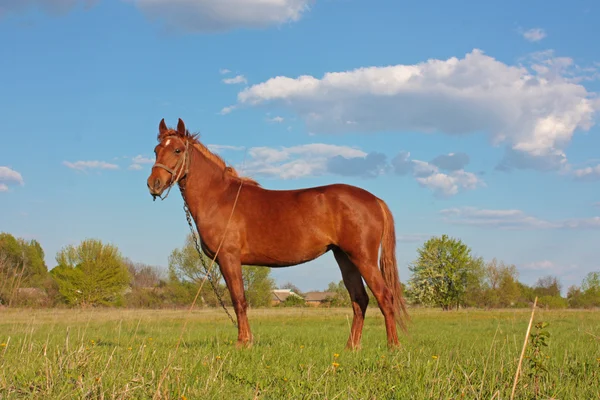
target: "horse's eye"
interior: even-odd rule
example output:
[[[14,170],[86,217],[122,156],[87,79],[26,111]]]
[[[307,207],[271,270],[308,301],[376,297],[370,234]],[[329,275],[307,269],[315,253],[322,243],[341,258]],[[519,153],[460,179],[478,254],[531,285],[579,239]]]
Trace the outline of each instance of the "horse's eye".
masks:
[[[179,154],[181,151],[180,149],[176,149],[175,152]]]

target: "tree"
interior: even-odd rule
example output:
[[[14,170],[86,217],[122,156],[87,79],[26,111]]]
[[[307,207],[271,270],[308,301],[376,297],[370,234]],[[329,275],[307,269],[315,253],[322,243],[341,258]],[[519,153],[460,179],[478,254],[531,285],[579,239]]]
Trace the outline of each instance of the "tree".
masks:
[[[166,282],[161,277],[161,272],[158,268],[142,263],[136,262],[126,259],[125,262],[131,279],[130,284],[131,290],[125,296],[125,302],[128,307],[139,308],[159,308],[169,303],[167,290],[165,290]]]
[[[574,307],[590,308],[595,307],[600,307],[600,272],[590,272],[583,278],[581,287],[571,286],[568,291],[567,296],[569,306]]]
[[[252,307],[260,307],[269,306],[271,303],[272,290],[276,288],[275,282],[270,276],[270,268],[259,266],[242,266],[242,274],[247,302]]]
[[[88,239],[81,242],[78,246],[70,245],[65,247],[58,252],[56,259],[58,266],[51,270],[51,275],[58,284],[59,292],[68,304],[85,306],[90,305],[101,305],[118,304],[122,299],[125,289],[129,286],[130,276],[124,259],[117,248],[109,244],[103,244],[100,240]]]
[[[188,281],[199,283],[204,280],[207,271],[213,261],[203,253],[199,254],[194,243],[195,237],[191,233],[187,235],[183,248],[174,249],[169,257],[169,273],[175,275],[179,280]],[[211,279],[216,283],[222,279],[218,266],[215,261],[210,272]]]
[[[482,259],[472,257],[470,248],[460,240],[451,238],[446,235],[439,237],[431,237],[418,251],[418,259],[408,267],[413,274],[409,281],[410,289],[415,299],[422,304],[439,306],[444,310],[449,310],[456,306],[457,307],[463,302],[465,293],[470,283],[481,268],[483,263]]]
[[[589,272],[584,278],[582,282],[581,289],[584,293],[588,293],[598,295],[600,295],[600,272]]]
[[[534,288],[536,295],[540,296],[547,296],[560,297],[561,291],[562,286],[558,278],[550,275],[548,275],[538,279]]]
[[[0,271],[0,274],[5,273],[9,278],[14,275],[18,278],[20,287],[42,287],[47,276],[48,272],[44,259],[44,252],[39,242],[34,239],[27,241],[21,238],[16,238],[12,235],[8,233],[0,233],[0,253],[5,261],[6,270]],[[12,267],[9,271],[7,265]],[[0,279],[6,276],[0,275]]]
[[[550,275],[538,279],[534,288],[535,295],[538,296],[538,304],[540,307],[551,308],[566,308],[568,305],[568,300],[561,296],[561,290],[562,286],[558,278]]]
[[[345,285],[342,279],[337,284],[334,282],[330,282],[326,291],[329,292],[334,293],[333,297],[327,299],[331,306],[338,307],[351,305],[351,301],[349,293],[345,286]]]
[[[170,281],[175,285],[181,285],[188,281],[198,285],[206,278],[206,272],[213,261],[203,253],[198,253],[194,243],[195,237],[191,234],[187,234],[183,248],[173,250],[169,258],[169,271]],[[242,273],[247,300],[250,306],[257,307],[270,304],[271,290],[275,288],[274,282],[270,277],[270,268],[260,266],[242,266]],[[221,297],[226,304],[230,304],[230,296],[226,294],[226,286],[216,262],[210,271],[210,275]],[[208,282],[202,288],[199,301],[205,305],[220,306],[218,300]]]
[[[48,284],[48,273],[44,258],[44,253],[40,244],[35,240],[27,241],[21,238],[16,238],[12,235],[8,233],[0,233],[0,304],[5,304],[9,305],[19,301],[18,296],[19,289],[24,287],[44,289]],[[40,292],[45,296],[44,290]]]
[[[518,300],[521,293],[518,283],[518,272],[515,265],[506,265],[501,260],[500,264],[495,258],[487,264],[485,268],[484,283],[485,288],[484,290],[483,301],[486,307],[507,307],[515,305]]]
[[[160,285],[162,281],[161,278],[161,272],[155,267],[141,263],[135,263],[129,259],[125,259],[125,263],[131,278],[131,288],[150,288],[155,287]]]
[[[178,302],[186,301],[191,302],[201,283],[206,278],[206,272],[213,261],[202,252],[199,255],[194,243],[195,237],[190,233],[186,237],[184,245],[180,248],[174,249],[169,257],[169,267],[168,265],[170,291],[177,294]],[[226,296],[226,287],[223,280],[218,266],[215,262],[212,266],[210,273],[210,277],[223,301],[230,303],[230,296]],[[198,301],[202,305],[215,307],[220,305],[216,295],[208,281],[202,287]],[[190,291],[194,293],[189,300]]]
[[[297,286],[290,282],[284,283],[286,284],[281,285],[281,289],[289,289],[300,296],[304,296],[304,294]]]

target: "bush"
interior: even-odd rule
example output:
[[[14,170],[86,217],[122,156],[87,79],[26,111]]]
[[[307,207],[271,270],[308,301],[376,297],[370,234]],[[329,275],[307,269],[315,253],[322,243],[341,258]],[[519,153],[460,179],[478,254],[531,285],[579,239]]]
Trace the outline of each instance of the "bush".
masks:
[[[304,299],[298,296],[291,295],[286,298],[286,300],[280,303],[279,306],[284,307],[307,307],[306,303]]]
[[[568,302],[565,298],[558,296],[542,296],[538,298],[538,303],[537,303],[539,307],[543,307],[547,309],[563,309],[568,307]]]
[[[163,307],[166,303],[166,297],[163,289],[156,288],[135,288],[130,292],[125,295],[125,303],[127,307],[132,308],[154,308],[154,309]]]

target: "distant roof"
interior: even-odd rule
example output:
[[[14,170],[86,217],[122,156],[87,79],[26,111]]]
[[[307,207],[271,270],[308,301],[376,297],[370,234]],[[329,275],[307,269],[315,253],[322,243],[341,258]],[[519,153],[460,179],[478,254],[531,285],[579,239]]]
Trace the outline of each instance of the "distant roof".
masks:
[[[274,300],[285,301],[288,297],[292,295],[292,296],[301,297],[290,289],[276,289],[272,291],[272,299]]]
[[[332,292],[326,292],[312,291],[314,292],[309,292],[305,293],[305,300],[308,301],[322,301],[326,299],[328,297],[334,297],[336,293]]]

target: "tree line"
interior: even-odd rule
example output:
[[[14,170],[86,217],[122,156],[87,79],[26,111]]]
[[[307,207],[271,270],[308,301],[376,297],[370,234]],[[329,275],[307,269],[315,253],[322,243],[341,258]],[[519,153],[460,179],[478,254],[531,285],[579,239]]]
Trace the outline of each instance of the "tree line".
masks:
[[[495,258],[486,263],[483,258],[474,256],[470,248],[460,240],[443,235],[439,237],[432,237],[418,249],[418,258],[408,267],[412,274],[405,288],[405,292],[409,302],[415,305],[432,306],[447,310],[463,307],[494,308],[527,307],[538,297],[538,305],[547,308],[587,308],[600,307],[600,271],[587,273],[580,286],[574,285],[570,286],[565,297],[561,296],[562,284],[556,276],[549,275],[541,276],[532,287],[519,281],[519,274],[515,265],[508,265]]]
[[[217,265],[208,271],[211,259],[196,251],[192,234],[187,236],[181,248],[174,249],[169,256],[167,271],[131,260],[123,256],[116,246],[94,239],[85,239],[78,244],[63,247],[55,256],[56,266],[49,271],[44,260],[44,252],[39,242],[15,237],[8,233],[0,233],[0,306],[51,307],[92,307],[103,306],[139,308],[172,308],[189,307],[201,287],[196,306],[201,307],[220,307],[218,296],[207,281],[209,277],[215,284],[217,292],[225,305],[231,306],[230,297]],[[416,259],[408,266],[411,274],[406,284],[402,284],[406,298],[412,306],[437,307],[446,310],[469,307],[484,308],[528,307],[536,296],[540,306],[551,308],[585,308],[600,307],[600,272],[592,272],[585,276],[580,286],[569,286],[566,297],[561,296],[562,285],[557,277],[549,275],[540,277],[532,287],[520,282],[517,268],[495,259],[487,262],[473,255],[471,249],[460,240],[444,235],[430,238],[418,249]],[[272,269],[258,266],[243,266],[242,270],[247,299],[250,307],[271,307],[272,290],[277,287],[270,274]],[[342,280],[329,283],[327,290],[330,294],[323,303],[327,306],[349,306],[350,298]],[[294,297],[280,306],[305,306],[304,302]],[[301,291],[290,282],[282,286],[302,295]],[[369,288],[370,307],[378,304]]]
[[[49,271],[45,263],[43,249],[37,241],[17,238],[8,233],[0,233],[0,306],[53,307],[67,306],[90,307],[104,306],[142,308],[172,308],[189,307],[196,296],[199,286],[202,285],[196,304],[200,307],[212,307],[221,306],[217,296],[208,282],[202,283],[205,279],[211,261],[203,254],[199,256],[193,244],[194,236],[188,235],[183,246],[172,251],[169,257],[168,271],[164,271],[156,267],[133,261],[123,256],[116,246],[96,239],[85,239],[78,244],[63,247],[56,255],[56,266]],[[271,292],[276,286],[270,275],[270,269],[257,266],[243,266],[243,278],[247,298],[251,307],[269,306],[271,302]],[[231,301],[217,264],[208,272],[224,304],[231,307]]]

